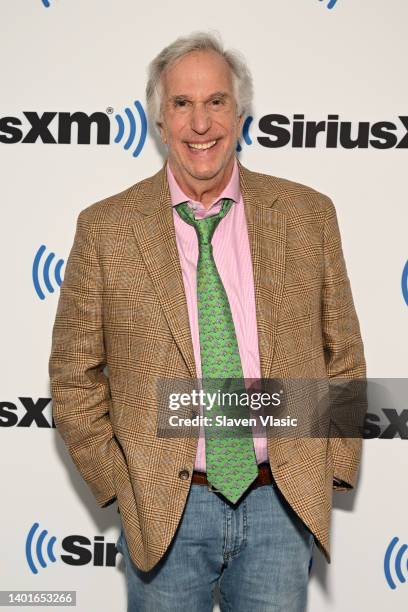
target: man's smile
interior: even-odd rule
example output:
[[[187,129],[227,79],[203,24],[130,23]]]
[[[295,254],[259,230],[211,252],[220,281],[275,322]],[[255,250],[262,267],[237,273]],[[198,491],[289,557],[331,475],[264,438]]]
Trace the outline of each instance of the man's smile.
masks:
[[[200,150],[206,150],[212,148],[219,141],[217,140],[210,140],[212,141],[202,142],[187,142],[188,147],[193,149]]]
[[[208,140],[205,142],[186,142],[186,144],[191,153],[197,154],[198,153],[205,153],[216,146],[220,139],[218,138],[214,140]]]

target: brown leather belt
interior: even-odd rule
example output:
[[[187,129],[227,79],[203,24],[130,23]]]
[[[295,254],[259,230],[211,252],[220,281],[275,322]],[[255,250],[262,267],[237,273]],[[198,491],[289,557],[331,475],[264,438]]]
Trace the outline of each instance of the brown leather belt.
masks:
[[[269,463],[263,463],[258,466],[258,476],[253,482],[248,489],[248,491],[252,489],[257,488],[264,485],[271,484],[275,483],[271,470]],[[207,486],[210,491],[217,492],[217,490],[208,482],[207,478],[206,473],[203,472],[193,471],[192,479],[192,483]]]

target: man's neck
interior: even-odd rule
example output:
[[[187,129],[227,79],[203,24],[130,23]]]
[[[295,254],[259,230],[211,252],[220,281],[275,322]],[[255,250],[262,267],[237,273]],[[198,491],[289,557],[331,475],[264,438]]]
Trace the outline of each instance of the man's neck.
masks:
[[[191,182],[183,177],[182,173],[177,171],[177,167],[173,167],[172,163],[168,161],[171,170],[179,186],[186,195],[192,200],[202,203],[205,208],[209,208],[214,201],[222,192],[228,184],[231,178],[234,166],[235,158],[233,157],[221,176],[214,177],[214,179],[206,180],[192,180]]]

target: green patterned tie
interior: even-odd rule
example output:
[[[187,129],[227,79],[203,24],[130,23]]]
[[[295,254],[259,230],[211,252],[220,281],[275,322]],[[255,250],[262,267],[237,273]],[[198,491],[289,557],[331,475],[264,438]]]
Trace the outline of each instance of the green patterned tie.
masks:
[[[211,240],[218,224],[231,208],[233,200],[224,199],[219,214],[196,220],[187,202],[177,205],[176,210],[182,219],[194,227],[197,233],[199,254],[197,265],[197,298],[200,347],[203,387],[206,392],[217,392],[221,382],[225,393],[225,381],[235,388],[227,387],[227,392],[231,393],[243,390],[243,374],[234,324],[228,298],[213,257]],[[237,425],[233,427],[214,426],[217,416],[225,416],[237,419],[249,417],[248,406],[237,404],[220,406],[216,403],[208,414],[212,419],[212,427],[205,427],[207,479],[212,486],[231,502],[236,503],[258,475],[258,471],[254,449],[251,426]]]

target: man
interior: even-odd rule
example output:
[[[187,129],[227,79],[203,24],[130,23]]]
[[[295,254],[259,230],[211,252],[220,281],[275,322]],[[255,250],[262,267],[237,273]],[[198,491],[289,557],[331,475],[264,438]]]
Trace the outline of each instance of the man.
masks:
[[[332,489],[349,490],[355,486],[361,450],[359,439],[313,437],[302,441],[268,435],[214,438],[205,423],[197,435],[158,435],[158,381],[203,378],[221,377],[255,379],[311,379],[357,378],[365,376],[363,348],[343,256],[334,206],[328,197],[304,185],[247,170],[237,161],[235,153],[243,119],[251,101],[251,77],[244,62],[212,36],[200,33],[174,41],[151,62],[147,90],[148,111],[168,151],[168,160],[158,173],[114,196],[91,205],[80,213],[74,242],[67,264],[54,326],[50,371],[55,423],[73,459],[102,508],[117,499],[123,527],[117,546],[125,556],[130,611],[212,611],[212,589],[219,582],[221,610],[238,612],[280,610],[297,612],[305,609],[308,576],[315,541],[330,563],[329,535]]]

